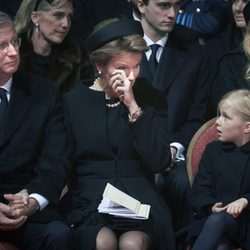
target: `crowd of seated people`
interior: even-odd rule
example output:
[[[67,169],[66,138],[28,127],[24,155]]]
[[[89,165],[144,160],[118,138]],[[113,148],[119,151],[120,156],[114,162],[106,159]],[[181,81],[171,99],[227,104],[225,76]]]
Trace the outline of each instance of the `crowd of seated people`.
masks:
[[[198,242],[190,241],[190,225],[194,222],[192,198],[193,192],[188,179],[186,167],[186,155],[189,144],[196,131],[209,119],[217,115],[217,106],[224,95],[232,90],[249,89],[250,27],[250,3],[246,0],[111,0],[107,1],[79,0],[24,0],[0,4],[0,119],[0,241],[10,242],[21,249],[113,249],[147,249],[186,250],[190,243],[198,250],[203,242],[195,231]],[[116,220],[111,216],[99,214],[97,208],[107,181],[140,201],[151,205],[150,217],[146,221],[126,219]],[[68,193],[60,200],[62,189],[68,184]],[[216,208],[213,212],[222,211]]]

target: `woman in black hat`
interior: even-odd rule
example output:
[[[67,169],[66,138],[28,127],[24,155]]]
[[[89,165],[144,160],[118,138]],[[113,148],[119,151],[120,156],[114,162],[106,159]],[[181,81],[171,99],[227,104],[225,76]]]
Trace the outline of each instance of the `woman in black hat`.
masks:
[[[171,163],[169,147],[164,127],[166,120],[164,105],[165,98],[159,91],[154,89],[142,79],[137,79],[139,72],[142,55],[147,48],[140,23],[122,18],[118,19],[107,20],[98,25],[86,41],[86,47],[89,53],[89,57],[98,74],[97,78],[80,84],[64,96],[64,106],[67,128],[69,132],[72,151],[72,159],[73,169],[69,184],[69,191],[63,201],[63,209],[73,229],[74,241],[77,249],[96,249],[101,250],[126,249],[141,249],[174,250],[175,246],[170,214],[167,206],[155,190],[152,178],[156,172],[163,171]],[[150,211],[148,219],[143,220],[117,217],[111,215],[97,212],[107,182],[144,204],[150,205]]]

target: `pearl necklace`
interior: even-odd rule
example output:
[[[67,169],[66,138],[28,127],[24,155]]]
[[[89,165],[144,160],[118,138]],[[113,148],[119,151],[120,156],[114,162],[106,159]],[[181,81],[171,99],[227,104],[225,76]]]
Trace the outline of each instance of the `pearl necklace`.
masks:
[[[100,80],[99,76],[98,78],[96,78],[92,86],[90,86],[90,88],[96,91],[103,91],[103,90],[99,85],[98,83]],[[115,108],[119,106],[121,102],[119,101],[115,103],[106,103],[106,107],[111,108]]]
[[[111,108],[115,108],[119,106],[121,102],[119,101],[117,102],[112,104],[106,103],[106,107]]]

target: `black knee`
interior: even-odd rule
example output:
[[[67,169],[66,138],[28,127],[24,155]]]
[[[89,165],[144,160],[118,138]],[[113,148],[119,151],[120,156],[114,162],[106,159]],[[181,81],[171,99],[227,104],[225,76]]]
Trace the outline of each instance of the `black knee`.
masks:
[[[45,243],[48,247],[48,249],[59,250],[59,249],[66,250],[70,249],[72,244],[72,237],[70,227],[66,224],[60,221],[54,221],[49,223],[47,229],[45,233]]]
[[[206,227],[211,227],[213,229],[217,228],[218,229],[222,229],[228,226],[228,224],[227,222],[230,215],[223,211],[224,212],[219,212],[211,214],[208,218],[205,224]]]

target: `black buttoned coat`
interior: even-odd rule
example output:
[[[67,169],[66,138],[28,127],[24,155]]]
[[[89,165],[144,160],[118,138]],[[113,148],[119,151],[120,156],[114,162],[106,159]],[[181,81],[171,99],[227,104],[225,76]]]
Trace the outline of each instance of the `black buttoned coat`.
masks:
[[[165,126],[165,112],[164,105],[157,105],[163,100],[161,91],[153,91],[152,87],[139,79],[135,84],[135,96],[144,113],[135,123],[128,123],[128,112],[123,104],[111,110],[105,106],[105,93],[101,91],[94,91],[81,84],[64,96],[64,102],[65,118],[70,137],[73,167],[69,187],[69,191],[62,201],[62,206],[69,221],[74,225],[75,233],[79,238],[78,248],[89,249],[95,248],[96,236],[100,229],[107,225],[103,215],[98,214],[97,208],[101,200],[106,184],[110,183],[141,202],[151,205],[150,218],[145,223],[150,225],[150,230],[152,234],[153,249],[164,250],[175,250],[175,245],[170,213],[166,205],[154,188],[154,184],[147,178],[155,173],[163,171],[170,161],[169,143],[166,137]],[[111,121],[110,112],[116,112],[115,120]],[[116,141],[114,151],[112,140]]]
[[[221,202],[225,205],[240,198],[246,198],[248,201],[248,205],[239,218],[242,227],[241,234],[239,241],[246,249],[250,249],[250,196],[250,142],[239,148],[230,143],[223,143],[219,141],[210,143],[206,148],[201,161],[198,172],[195,178],[189,200],[190,205],[197,219],[201,219],[207,217],[211,212],[212,206],[217,202]]]

